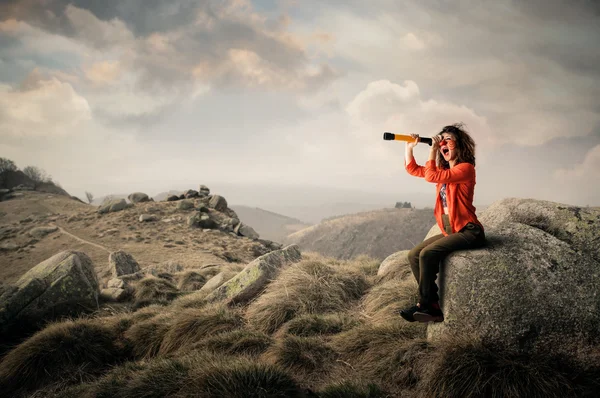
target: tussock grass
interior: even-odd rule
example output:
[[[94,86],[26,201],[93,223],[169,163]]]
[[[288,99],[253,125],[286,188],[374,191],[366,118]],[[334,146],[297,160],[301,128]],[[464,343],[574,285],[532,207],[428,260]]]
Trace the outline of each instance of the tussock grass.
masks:
[[[301,314],[309,314],[333,312],[339,312],[348,308],[368,289],[368,284],[364,276],[358,273],[339,270],[322,262],[306,260],[289,267],[282,272],[276,280],[271,283],[263,294],[248,307],[246,315],[251,325],[257,329],[269,333],[273,332],[286,322]]]
[[[194,291],[198,290],[205,284],[207,280],[206,276],[202,274],[195,271],[189,271],[176,275],[178,282],[177,286],[180,291]]]
[[[128,329],[124,335],[127,340],[131,342],[132,346],[132,353],[135,358],[150,358],[156,356],[159,351],[165,336],[169,330],[173,322],[174,315],[171,313],[162,313],[148,319],[137,322]]]
[[[215,336],[209,337],[191,347],[193,348],[206,349],[218,354],[236,355],[240,354],[254,356],[261,354],[273,344],[273,338],[261,332],[242,329],[222,333]]]
[[[332,349],[321,339],[314,337],[306,337],[286,336],[269,349],[264,357],[268,362],[280,365],[292,371],[307,375],[316,374],[320,376],[330,371],[337,357],[336,352]]]
[[[376,384],[372,383],[363,383],[352,381],[342,381],[327,385],[321,390],[318,395],[321,398],[386,398],[391,396],[383,390]]]
[[[288,334],[299,336],[306,336],[327,335],[339,333],[350,329],[359,324],[359,321],[350,315],[343,313],[338,313],[334,314],[327,314],[323,315],[317,314],[307,314],[298,316],[287,323],[285,327]]]
[[[66,377],[71,381],[83,379],[102,372],[109,366],[126,358],[129,354],[126,346],[120,338],[118,331],[110,327],[91,320],[77,320],[52,324],[41,331],[37,333],[8,353],[0,365],[0,389],[6,393],[14,392],[20,389],[27,390],[32,390]]]
[[[380,324],[391,321],[401,320],[399,313],[400,310],[415,305],[418,300],[418,286],[414,280],[401,280],[393,279],[376,286],[371,289],[363,298],[363,306],[365,314],[370,317],[371,321],[376,324]]]
[[[237,310],[228,308],[224,305],[217,304],[206,307],[202,309],[185,309],[176,314],[173,324],[170,327],[163,340],[159,351],[162,355],[176,352],[180,349],[188,349],[190,345],[197,342],[220,333],[230,331],[242,327],[244,322],[243,318]]]
[[[134,304],[134,308],[139,308],[153,304],[161,304],[165,305],[180,295],[180,293],[174,284],[165,279],[150,276],[141,280],[135,284]]]
[[[419,387],[423,397],[552,397],[570,397],[593,396],[597,392],[598,382],[594,383],[593,379],[598,377],[600,367],[593,371],[583,371],[578,364],[565,356],[548,353],[526,354],[511,350],[497,344],[481,342],[475,339],[464,338],[449,340],[440,345],[424,369],[423,379]]]
[[[387,389],[397,391],[413,385],[417,382],[421,364],[419,358],[428,356],[431,349],[428,343],[424,340],[425,328],[422,324],[412,323],[391,323],[383,325],[364,325],[332,337],[332,347],[341,354],[341,359],[350,367],[369,380],[377,381]]]
[[[174,300],[171,305],[177,308],[190,308],[201,309],[209,303],[204,299],[208,296],[209,292],[201,291],[196,291],[191,293],[183,295]]]

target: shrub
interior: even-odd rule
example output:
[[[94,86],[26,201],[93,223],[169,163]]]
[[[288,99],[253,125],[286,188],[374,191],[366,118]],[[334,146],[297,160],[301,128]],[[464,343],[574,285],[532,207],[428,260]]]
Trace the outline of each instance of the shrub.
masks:
[[[246,314],[251,325],[260,330],[271,334],[284,323],[301,314],[310,314],[342,311],[346,309],[364,293],[368,285],[363,275],[353,272],[343,272],[321,262],[307,260],[293,265],[283,271],[275,281],[270,284],[262,295],[248,307]]]
[[[188,349],[192,344],[212,336],[239,328],[243,325],[243,319],[239,312],[234,310],[229,309],[223,305],[215,305],[200,309],[186,309],[177,314],[173,323],[166,334],[160,348],[160,354],[172,353],[181,349]]]
[[[328,314],[324,315],[314,314],[307,314],[296,317],[287,323],[286,327],[287,333],[298,336],[308,336],[334,334],[351,329],[359,323],[357,320],[343,313],[341,314]]]
[[[0,366],[0,387],[6,393],[14,391],[18,389],[31,390],[53,382],[66,376],[71,380],[84,379],[90,375],[98,374],[111,365],[123,359],[128,355],[117,332],[109,327],[90,320],[78,320],[52,324],[34,335],[7,354]]]

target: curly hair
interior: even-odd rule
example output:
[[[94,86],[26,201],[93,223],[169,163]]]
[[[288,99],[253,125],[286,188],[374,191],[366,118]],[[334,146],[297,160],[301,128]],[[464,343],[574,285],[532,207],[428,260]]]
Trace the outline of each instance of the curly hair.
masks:
[[[464,123],[455,123],[455,124],[443,127],[443,128],[438,134],[448,133],[454,135],[456,138],[456,145],[457,153],[456,164],[463,163],[470,163],[475,167],[475,143],[466,130]],[[446,161],[440,151],[437,151],[436,160],[437,167],[444,169],[449,169],[450,167],[449,162]]]

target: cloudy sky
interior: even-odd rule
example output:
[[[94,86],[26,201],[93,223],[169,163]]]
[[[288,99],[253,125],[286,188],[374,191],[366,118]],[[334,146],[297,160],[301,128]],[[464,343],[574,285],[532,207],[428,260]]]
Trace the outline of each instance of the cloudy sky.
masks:
[[[463,121],[477,143],[476,205],[486,205],[505,197],[529,197],[579,205],[600,206],[600,8],[593,0],[403,1],[386,0],[330,2],[278,0],[0,0],[0,156],[14,160],[20,168],[33,164],[47,170],[69,193],[83,197],[86,190],[98,195],[143,191],[152,195],[170,189],[195,188],[202,183],[227,190],[231,203],[269,206],[264,198],[242,196],[241,192],[290,191],[298,201],[331,199],[327,194],[315,199],[315,192],[341,192],[375,202],[377,195],[402,199],[418,193],[435,200],[434,185],[408,175],[404,169],[404,143],[382,141],[383,131],[433,136],[445,125]],[[421,144],[414,150],[418,163],[425,164],[429,147]],[[271,202],[285,200],[273,193]]]

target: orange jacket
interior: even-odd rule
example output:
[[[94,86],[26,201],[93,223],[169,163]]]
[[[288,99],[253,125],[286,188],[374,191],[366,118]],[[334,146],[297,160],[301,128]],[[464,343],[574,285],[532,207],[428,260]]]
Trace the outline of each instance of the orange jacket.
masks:
[[[425,166],[418,165],[413,157],[412,161],[405,166],[408,173],[414,176],[425,178],[427,182],[437,183],[436,188],[437,196],[434,213],[437,223],[444,236],[448,235],[443,225],[442,216],[444,213],[442,201],[440,195],[442,184],[446,183],[446,189],[449,218],[453,233],[460,231],[467,223],[472,222],[479,225],[483,231],[483,226],[477,218],[473,204],[474,190],[476,182],[476,176],[475,167],[469,163],[460,163],[449,169],[438,169],[434,160],[427,161]]]

